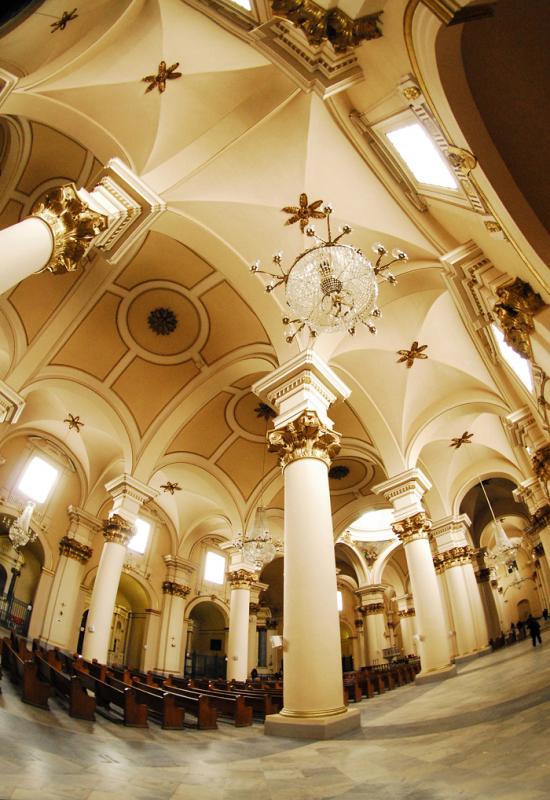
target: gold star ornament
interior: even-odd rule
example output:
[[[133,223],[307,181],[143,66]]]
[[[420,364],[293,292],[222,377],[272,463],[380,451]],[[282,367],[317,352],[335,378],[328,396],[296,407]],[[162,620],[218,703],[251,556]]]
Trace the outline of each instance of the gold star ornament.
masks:
[[[182,77],[182,73],[175,71],[179,65],[179,61],[168,67],[167,66],[165,61],[161,61],[159,65],[157,74],[145,76],[142,81],[150,84],[145,91],[145,93],[152,92],[156,87],[161,94],[166,90],[166,82],[169,80],[173,80]]]
[[[79,416],[75,416],[68,412],[68,417],[63,421],[68,424],[69,431],[74,429],[78,433],[80,433],[80,429],[84,426],[84,422],[81,421]]]
[[[182,491],[181,487],[178,482],[174,482],[166,481],[168,482],[160,487],[164,493],[169,493],[173,496],[176,491]]]
[[[456,437],[451,439],[451,443],[449,446],[458,450],[463,444],[468,444],[472,443],[471,440],[474,434],[472,433],[468,433],[466,430],[460,437]]]
[[[317,200],[312,203],[308,203],[308,198],[305,193],[301,193],[299,199],[299,206],[288,206],[283,208],[281,212],[292,215],[286,220],[285,225],[291,225],[299,222],[302,234],[308,225],[310,219],[323,219],[327,216],[325,212],[318,210],[323,202],[322,200]]]
[[[50,25],[52,34],[58,30],[64,30],[69,22],[72,21],[78,17],[76,6],[71,12],[64,11],[60,18]]]
[[[397,354],[402,357],[398,359],[397,363],[406,363],[407,368],[412,368],[415,359],[426,359],[429,357],[423,351],[427,350],[428,345],[419,346],[418,341],[414,341],[409,350],[404,349],[397,351]]]

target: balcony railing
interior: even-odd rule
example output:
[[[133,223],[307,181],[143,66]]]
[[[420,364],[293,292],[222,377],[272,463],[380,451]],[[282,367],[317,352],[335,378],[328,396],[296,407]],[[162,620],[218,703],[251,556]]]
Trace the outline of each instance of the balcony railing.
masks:
[[[12,596],[6,595],[0,595],[0,626],[10,629],[21,635],[26,636],[28,629],[32,609],[31,605]]]

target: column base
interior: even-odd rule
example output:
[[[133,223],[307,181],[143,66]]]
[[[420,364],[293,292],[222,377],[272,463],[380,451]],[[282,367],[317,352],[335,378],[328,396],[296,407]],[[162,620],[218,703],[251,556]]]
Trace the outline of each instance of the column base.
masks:
[[[347,732],[361,727],[361,717],[359,708],[352,708],[336,716],[322,717],[289,717],[278,714],[265,716],[264,734],[274,736],[299,739],[307,739],[322,740],[335,738]]]
[[[435,682],[457,676],[457,670],[455,664],[453,664],[440,668],[425,672],[423,670],[415,676],[415,684],[419,685],[427,683]]]
[[[456,665],[462,665],[474,660],[479,657],[480,653],[478,650],[462,655],[453,657],[452,661]]]

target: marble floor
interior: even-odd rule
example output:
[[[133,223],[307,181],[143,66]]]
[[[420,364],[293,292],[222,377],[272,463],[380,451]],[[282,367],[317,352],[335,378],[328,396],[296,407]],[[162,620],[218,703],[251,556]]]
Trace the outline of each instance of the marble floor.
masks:
[[[550,628],[543,632],[543,646],[533,649],[529,640],[461,666],[457,677],[439,684],[405,687],[361,703],[362,728],[335,741],[311,742],[265,737],[261,724],[239,729],[222,723],[218,731],[163,731],[153,724],[147,732],[128,729],[99,717],[95,724],[72,720],[54,699],[49,713],[23,704],[4,675],[0,700],[0,800],[59,800],[63,797],[78,800],[303,800],[307,798],[338,798],[342,800],[498,800],[549,800],[550,791]]]

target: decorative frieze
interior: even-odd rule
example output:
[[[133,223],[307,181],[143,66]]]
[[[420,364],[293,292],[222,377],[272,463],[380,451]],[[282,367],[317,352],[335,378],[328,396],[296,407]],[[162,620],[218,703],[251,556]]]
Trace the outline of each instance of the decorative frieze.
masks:
[[[533,469],[536,475],[540,480],[545,481],[550,480],[550,443],[538,449],[532,457],[532,463]]]
[[[530,534],[534,534],[543,529],[550,524],[550,505],[546,504],[535,511],[531,518],[531,524],[526,532]]]
[[[165,581],[162,585],[162,589],[163,593],[174,596],[184,598],[190,593],[191,589],[189,586],[178,583],[174,581]]]
[[[366,616],[374,614],[379,614],[384,613],[385,606],[383,602],[379,602],[375,603],[370,603],[360,607],[360,612]]]
[[[43,269],[58,274],[74,271],[83,257],[91,246],[96,236],[108,227],[108,219],[105,215],[95,212],[81,200],[74,185],[70,184],[49,190],[43,199],[34,204],[31,211],[32,215],[40,218],[49,226],[53,240],[53,250],[49,261]]]
[[[534,331],[533,317],[544,308],[545,304],[540,295],[534,291],[530,285],[517,277],[512,283],[499,288],[496,293],[500,301],[494,305],[493,311],[497,319],[507,344],[522,357],[532,360],[532,352],[530,336]]]
[[[441,553],[434,555],[433,560],[436,572],[440,573],[452,567],[461,566],[471,563],[472,553],[472,548],[466,545],[451,548]]]
[[[413,541],[423,539],[428,539],[430,530],[432,525],[431,521],[427,516],[425,512],[418,512],[418,513],[397,522],[392,525],[392,530],[405,545]]]
[[[236,570],[227,572],[227,581],[230,585],[232,589],[238,589],[242,588],[249,589],[258,579],[258,573],[253,573],[243,569],[238,569]]]
[[[250,603],[249,606],[249,614],[252,615],[256,615],[259,611],[261,607],[259,603]]]
[[[92,548],[81,543],[78,540],[64,536],[59,543],[59,551],[61,556],[65,556],[76,560],[83,564],[88,561],[92,554]]]
[[[296,419],[290,422],[283,428],[268,432],[269,451],[278,453],[279,463],[283,469],[291,462],[304,458],[316,458],[322,460],[329,468],[333,458],[337,455],[340,449],[340,435],[323,426],[316,412],[312,411],[305,411]]]
[[[133,525],[127,520],[117,514],[113,514],[112,516],[103,522],[103,534],[106,542],[117,543],[126,546],[135,533]]]
[[[404,609],[398,611],[398,616],[402,618],[413,617],[415,616],[415,609],[411,607],[412,608],[408,608]]]

